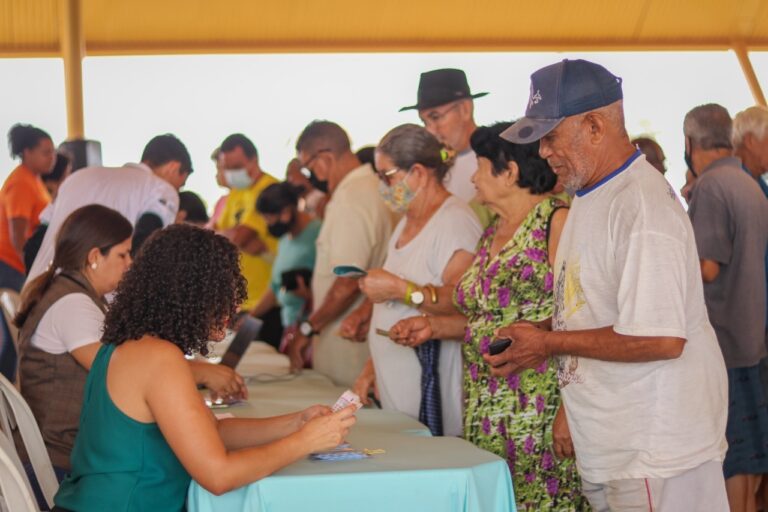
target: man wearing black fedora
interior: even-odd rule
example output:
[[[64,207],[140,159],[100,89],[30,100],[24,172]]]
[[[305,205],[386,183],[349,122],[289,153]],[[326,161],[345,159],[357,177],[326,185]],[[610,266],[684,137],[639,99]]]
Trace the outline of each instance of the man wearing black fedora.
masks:
[[[474,198],[476,191],[471,179],[477,167],[475,154],[470,147],[470,137],[477,127],[473,118],[474,108],[473,100],[489,93],[471,93],[464,71],[457,69],[436,69],[421,74],[417,95],[417,104],[403,108],[399,111],[417,110],[420,118],[428,131],[444,144],[456,152],[456,161],[444,180],[444,184],[450,192],[468,202]]]

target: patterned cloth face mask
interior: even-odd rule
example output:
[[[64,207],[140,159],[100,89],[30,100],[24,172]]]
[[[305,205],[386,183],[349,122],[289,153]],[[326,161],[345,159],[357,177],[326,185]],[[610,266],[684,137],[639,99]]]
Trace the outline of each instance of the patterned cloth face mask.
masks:
[[[385,203],[390,209],[396,213],[401,214],[405,213],[413,200],[417,196],[417,191],[413,191],[407,183],[406,178],[394,185],[389,186],[383,182],[379,182],[379,191]]]

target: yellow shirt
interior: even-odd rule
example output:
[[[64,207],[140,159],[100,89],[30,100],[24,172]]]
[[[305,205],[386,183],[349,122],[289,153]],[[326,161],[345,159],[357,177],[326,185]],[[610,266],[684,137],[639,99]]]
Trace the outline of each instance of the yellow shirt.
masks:
[[[217,222],[216,229],[222,231],[242,225],[252,229],[267,246],[269,252],[257,256],[241,253],[241,271],[248,283],[248,298],[241,308],[249,309],[255,306],[268,287],[270,282],[272,262],[277,250],[278,240],[269,234],[265,220],[256,210],[256,202],[261,192],[270,185],[279,181],[266,173],[250,187],[242,190],[232,189],[229,194],[220,217]]]

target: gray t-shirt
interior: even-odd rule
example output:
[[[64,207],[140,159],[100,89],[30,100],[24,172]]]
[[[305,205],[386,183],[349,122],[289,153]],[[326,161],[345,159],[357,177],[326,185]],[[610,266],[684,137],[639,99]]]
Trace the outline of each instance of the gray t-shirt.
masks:
[[[768,201],[755,181],[743,171],[740,160],[736,158],[723,158],[712,163],[697,180],[692,190],[689,213],[693,226],[700,259],[716,260],[720,265],[719,275],[713,282],[704,284],[705,298],[710,321],[714,328],[728,369],[755,366],[766,354],[766,281],[765,256],[768,243]]]

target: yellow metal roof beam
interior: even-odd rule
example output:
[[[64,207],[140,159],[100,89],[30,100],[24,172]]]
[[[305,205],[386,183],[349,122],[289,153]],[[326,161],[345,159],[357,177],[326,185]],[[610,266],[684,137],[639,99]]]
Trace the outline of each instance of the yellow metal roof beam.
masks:
[[[640,44],[619,40],[585,41],[562,40],[522,41],[475,41],[463,39],[435,41],[410,40],[378,42],[366,41],[324,41],[296,40],[281,42],[232,41],[220,42],[197,41],[183,42],[134,42],[86,43],[85,56],[160,55],[212,54],[321,53],[458,52],[511,52],[622,51],[725,51],[733,49],[732,41],[694,40],[664,40],[646,41]],[[58,45],[37,46],[21,48],[0,45],[0,58],[46,58],[62,56]],[[747,51],[768,51],[768,39],[751,42]]]
[[[744,46],[739,45],[735,45],[734,50],[738,59],[745,77],[747,81],[756,104],[767,106],[766,99],[749,57],[748,52]]]
[[[81,139],[85,138],[82,68],[82,60],[85,53],[82,18],[82,5],[81,0],[59,0],[60,13],[61,55],[64,62],[68,136],[69,139]]]

